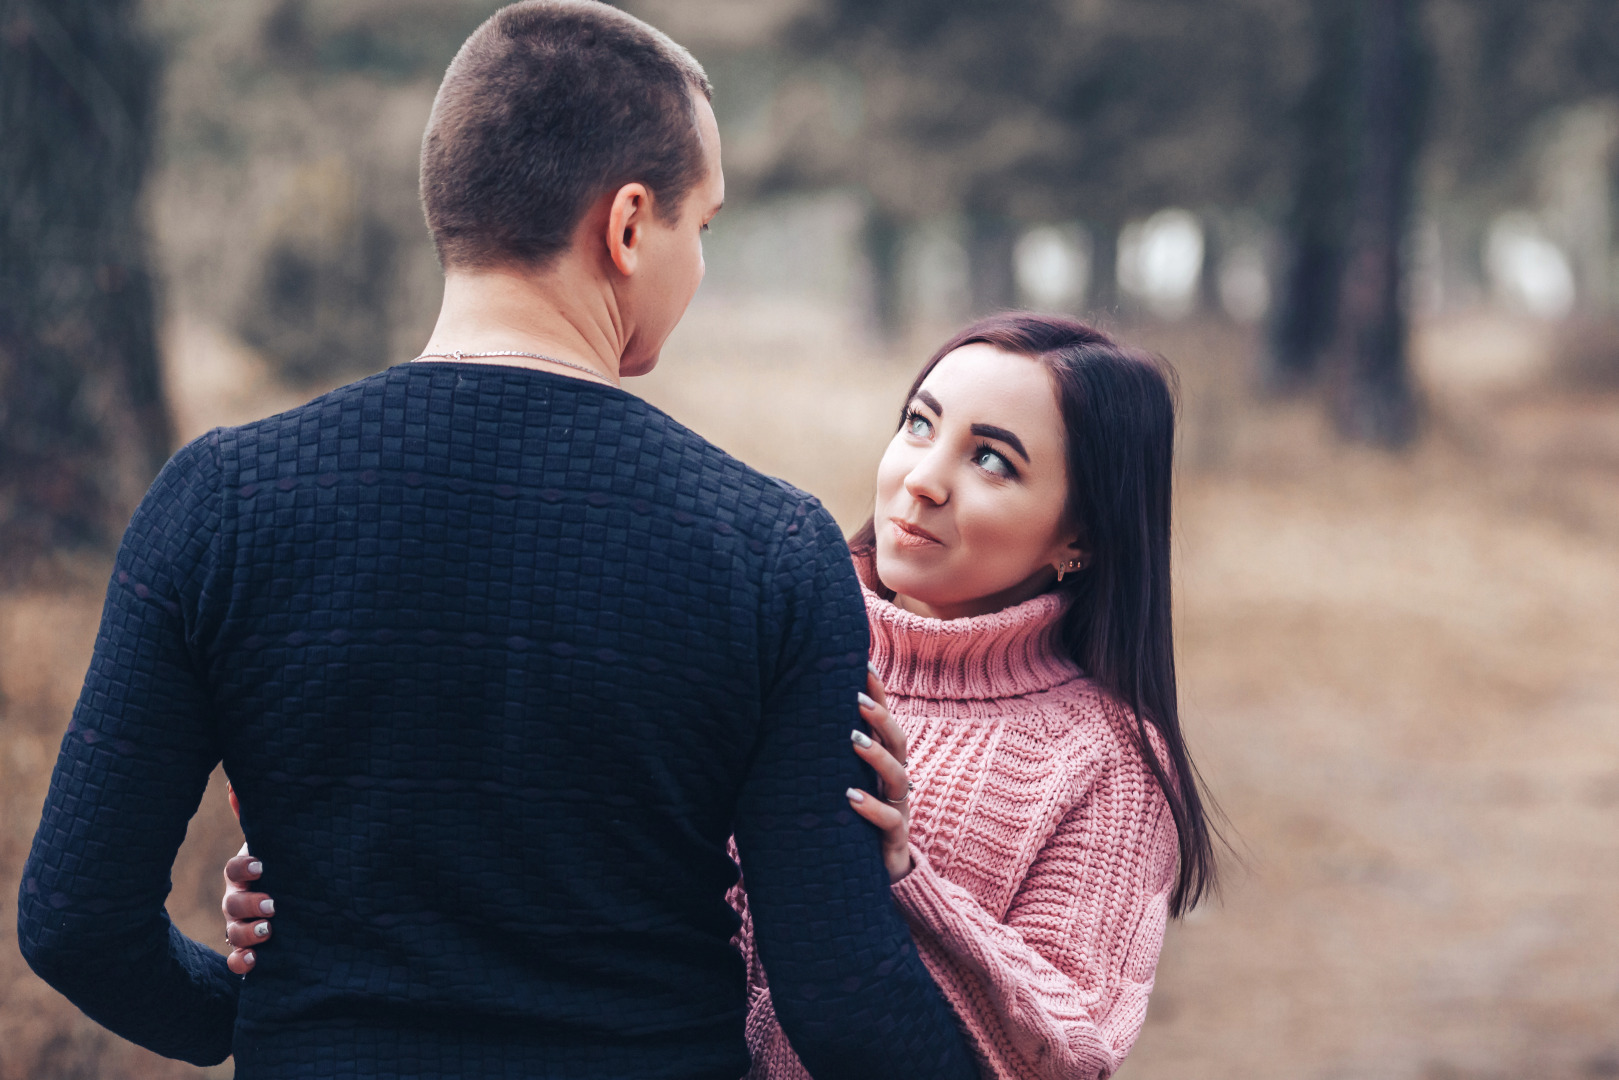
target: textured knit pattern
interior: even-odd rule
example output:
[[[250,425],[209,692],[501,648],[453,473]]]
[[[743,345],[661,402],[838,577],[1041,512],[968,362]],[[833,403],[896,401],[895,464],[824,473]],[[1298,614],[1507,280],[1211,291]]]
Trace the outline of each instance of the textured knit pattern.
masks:
[[[1168,804],[1131,738],[1128,713],[1111,707],[1056,646],[1064,600],[1051,593],[993,615],[945,622],[909,614],[867,589],[865,594],[872,632],[872,658],[888,690],[892,712],[909,738],[910,773],[914,786],[911,832],[915,870],[893,887],[928,966],[971,1036],[984,1077],[1000,1080],[1075,1080],[1110,1076],[1129,1052],[1144,1020],[1177,867],[1176,833]],[[755,1080],[797,1080],[808,1075],[774,1016],[764,970],[750,963],[751,1006],[748,1027]]]
[[[235,1050],[237,1076],[735,1078],[747,1071],[745,964],[729,943],[738,923],[724,896],[738,873],[725,848],[733,829],[752,890],[758,952],[776,980],[780,1018],[818,1077],[972,1077],[971,1057],[896,908],[872,835],[841,794],[867,776],[847,748],[868,645],[856,573],[834,522],[810,497],[748,469],[630,394],[592,383],[508,366],[403,365],[260,423],[212,432],[175,455],[141,505],[120,549],[90,670],[66,737],[19,893],[19,940],[33,968],[106,1027],[163,1054],[211,1064]],[[245,981],[231,977],[219,955],[175,933],[164,912],[171,863],[215,763],[222,759],[243,804],[243,827],[277,902],[276,937]]]

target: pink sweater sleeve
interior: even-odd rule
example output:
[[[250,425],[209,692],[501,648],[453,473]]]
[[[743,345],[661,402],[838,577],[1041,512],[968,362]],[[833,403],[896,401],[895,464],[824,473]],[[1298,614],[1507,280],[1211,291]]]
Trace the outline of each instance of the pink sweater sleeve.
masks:
[[[1098,772],[1036,857],[1002,921],[984,909],[968,891],[943,877],[913,845],[916,868],[893,889],[910,922],[925,962],[970,1033],[990,1077],[1068,1080],[1109,1077],[1128,1053],[1142,1025],[1163,937],[1177,862],[1176,833],[1167,804],[1149,772],[1137,763],[1121,762]]]

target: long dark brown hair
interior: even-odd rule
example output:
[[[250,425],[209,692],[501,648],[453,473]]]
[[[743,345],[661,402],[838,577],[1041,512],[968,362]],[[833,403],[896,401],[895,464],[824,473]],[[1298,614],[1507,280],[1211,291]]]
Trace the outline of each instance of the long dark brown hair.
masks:
[[[1079,547],[1087,554],[1084,570],[1067,576],[1057,587],[1074,595],[1061,625],[1064,648],[1114,703],[1130,710],[1134,741],[1167,798],[1177,830],[1180,868],[1169,911],[1178,918],[1215,888],[1214,831],[1205,808],[1199,774],[1191,761],[1179,722],[1172,628],[1170,561],[1171,503],[1177,379],[1164,359],[1120,344],[1089,324],[1063,316],[1008,311],[976,321],[940,347],[919,372],[905,400],[907,408],[925,379],[946,355],[968,344],[982,343],[1044,363],[1054,379],[1064,424],[1068,473],[1068,512],[1080,528]],[[875,547],[875,521],[869,520],[850,540],[856,553],[870,553]],[[1166,752],[1161,758],[1147,732],[1148,723],[1158,731]]]

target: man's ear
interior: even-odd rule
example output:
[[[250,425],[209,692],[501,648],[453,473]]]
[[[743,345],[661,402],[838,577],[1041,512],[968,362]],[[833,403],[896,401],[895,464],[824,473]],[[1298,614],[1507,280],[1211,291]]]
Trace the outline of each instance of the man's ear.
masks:
[[[620,273],[628,277],[635,272],[639,262],[640,246],[650,219],[652,210],[652,195],[642,183],[625,184],[614,195],[608,212],[605,240],[609,257]]]

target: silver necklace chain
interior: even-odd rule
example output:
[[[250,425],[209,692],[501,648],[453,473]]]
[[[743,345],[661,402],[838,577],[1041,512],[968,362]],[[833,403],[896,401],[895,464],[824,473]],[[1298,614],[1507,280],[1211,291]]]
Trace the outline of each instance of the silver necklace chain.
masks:
[[[453,350],[448,352],[432,353],[425,353],[413,358],[412,363],[426,359],[440,358],[458,362],[466,360],[502,357],[518,357],[538,360],[571,368],[585,373],[612,386],[611,380],[598,371],[585,365],[541,354],[517,351],[495,351],[471,353]]]

